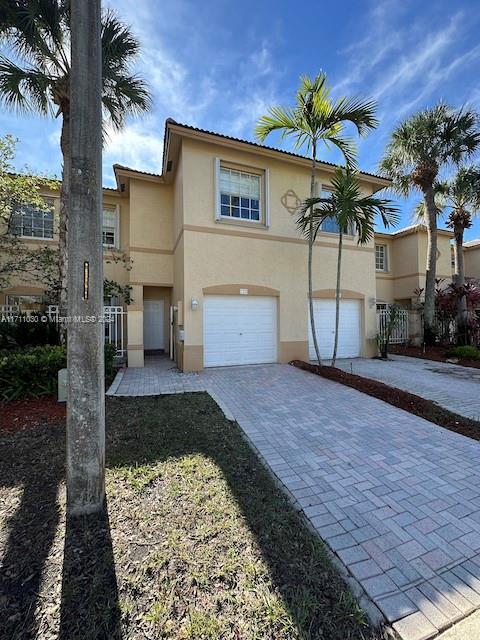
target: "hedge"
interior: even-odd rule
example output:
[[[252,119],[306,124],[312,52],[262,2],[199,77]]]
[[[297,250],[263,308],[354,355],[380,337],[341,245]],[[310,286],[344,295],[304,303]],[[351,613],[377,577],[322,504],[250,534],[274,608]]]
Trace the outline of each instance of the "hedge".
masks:
[[[17,399],[29,397],[37,397],[57,394],[58,376],[58,371],[67,366],[66,351],[65,347],[48,345],[40,347],[18,350],[13,352],[7,351],[0,352],[0,401],[8,402]],[[110,345],[105,345],[105,370],[107,376],[111,376],[113,372],[113,360],[116,350]]]

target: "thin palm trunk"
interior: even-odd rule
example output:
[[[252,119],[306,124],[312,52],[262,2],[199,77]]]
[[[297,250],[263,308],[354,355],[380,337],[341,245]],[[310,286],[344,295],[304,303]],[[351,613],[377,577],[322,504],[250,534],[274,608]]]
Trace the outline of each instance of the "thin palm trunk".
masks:
[[[426,278],[425,287],[424,320],[424,340],[426,344],[432,344],[434,341],[435,330],[434,326],[435,306],[435,289],[436,273],[437,251],[437,210],[435,204],[433,187],[426,187],[424,190],[424,198],[426,213],[427,239]]]
[[[68,219],[70,188],[70,157],[71,153],[70,142],[70,118],[69,109],[64,109],[61,136],[61,149],[63,157],[63,161],[62,182],[60,196],[59,238],[59,305],[61,314],[66,314],[67,310],[67,287],[68,265],[67,251],[68,233]],[[66,343],[66,329],[64,325],[60,325],[60,334],[62,343]]]
[[[314,237],[313,228],[313,212],[314,208],[313,205],[310,209],[309,231],[308,240],[308,291],[309,299],[310,321],[313,342],[317,360],[319,365],[321,365],[321,358],[318,345],[316,332],[313,302],[313,275],[312,270]],[[311,178],[310,197],[315,198],[316,166],[316,144],[314,140],[312,147],[312,159]]]
[[[335,326],[334,345],[331,366],[335,368],[338,347],[339,329],[340,301],[340,294],[341,290],[340,286],[341,282],[341,265],[343,242],[343,233],[341,229],[339,232],[339,237],[337,261],[336,292],[336,307]]]
[[[460,288],[463,288],[465,284],[465,274],[464,263],[463,246],[464,226],[458,223],[454,225],[454,250],[455,272],[455,285]],[[457,309],[457,339],[460,344],[468,344],[467,318],[467,305],[466,296],[463,291],[458,300]]]

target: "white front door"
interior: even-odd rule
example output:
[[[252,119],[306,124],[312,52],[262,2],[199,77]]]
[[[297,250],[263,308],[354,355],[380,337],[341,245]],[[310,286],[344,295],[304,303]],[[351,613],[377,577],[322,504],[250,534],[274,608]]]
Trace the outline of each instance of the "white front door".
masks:
[[[361,353],[361,307],[360,300],[340,300],[339,331],[337,358],[344,358],[359,357]],[[313,303],[316,332],[319,349],[321,357],[327,359],[331,358],[333,354],[335,327],[335,299],[315,299]],[[310,323],[308,318],[309,344],[309,356],[312,361],[316,358]]]
[[[207,295],[204,299],[204,367],[248,364],[271,363],[277,361],[277,301],[275,297],[222,295]]]
[[[162,298],[161,300],[144,300],[144,349],[149,350],[157,350],[164,349],[164,302]]]

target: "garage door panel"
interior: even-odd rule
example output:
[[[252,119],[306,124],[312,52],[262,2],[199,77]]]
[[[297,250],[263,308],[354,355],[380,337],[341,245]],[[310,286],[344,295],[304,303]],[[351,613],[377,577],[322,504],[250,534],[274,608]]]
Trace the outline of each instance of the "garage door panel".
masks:
[[[204,298],[204,367],[277,362],[277,302],[275,297],[253,297],[223,295],[217,296],[211,295]]]
[[[361,307],[359,300],[340,300],[339,335],[337,357],[358,357],[361,353],[361,317],[360,313]],[[335,326],[335,300],[314,300],[314,313],[317,337],[321,357],[328,359],[333,356]],[[309,354],[311,360],[316,357],[309,319]]]

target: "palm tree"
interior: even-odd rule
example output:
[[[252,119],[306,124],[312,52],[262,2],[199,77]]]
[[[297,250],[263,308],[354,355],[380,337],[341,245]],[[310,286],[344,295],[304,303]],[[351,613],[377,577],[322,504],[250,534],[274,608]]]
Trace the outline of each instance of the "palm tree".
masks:
[[[465,230],[472,226],[472,216],[480,212],[480,167],[476,166],[461,167],[456,174],[449,180],[435,183],[435,200],[438,214],[450,209],[446,224],[454,231],[454,283],[459,293],[457,315],[457,334],[459,342],[463,343],[467,338],[467,303],[464,290],[465,284],[465,276],[463,246]],[[424,207],[422,202],[416,209],[418,216],[424,215]]]
[[[414,190],[422,192],[425,208],[425,219],[428,241],[426,268],[425,301],[424,308],[424,339],[428,345],[434,338],[435,283],[436,275],[437,245],[437,208],[435,204],[435,185],[441,171],[451,165],[458,165],[473,155],[480,147],[479,115],[474,111],[466,109],[454,109],[445,104],[441,103],[432,108],[416,113],[398,126],[392,133],[380,166],[384,174],[392,180],[392,187],[399,195],[408,196]]]
[[[45,116],[62,117],[61,139],[60,144],[63,157],[63,168],[59,230],[60,270],[60,306],[66,310],[67,292],[66,283],[67,267],[68,198],[70,189],[70,67],[70,0],[0,0],[0,41],[11,53],[11,59],[0,53],[0,99],[8,108],[23,112],[33,112]],[[147,111],[151,103],[146,83],[130,71],[132,63],[138,54],[140,46],[138,41],[112,11],[108,10],[103,13],[101,34],[102,48],[102,100],[104,112],[104,125],[118,129],[122,127],[127,116]]]
[[[331,182],[333,190],[329,198],[315,198],[306,200],[297,217],[297,225],[302,232],[308,236],[310,232],[310,225],[313,224],[313,234],[315,238],[323,222],[328,219],[333,219],[338,224],[339,232],[337,258],[335,336],[331,366],[335,367],[338,347],[341,281],[341,268],[343,241],[343,235],[348,234],[357,236],[357,243],[362,246],[368,243],[373,239],[376,217],[379,216],[384,226],[388,228],[397,224],[399,217],[399,211],[397,207],[393,206],[390,200],[369,196],[363,196],[360,189],[357,172],[350,169],[345,169],[338,167]]]
[[[379,124],[375,116],[376,108],[376,101],[343,97],[333,100],[330,96],[330,90],[325,73],[321,72],[313,80],[306,76],[302,76],[293,108],[277,106],[270,108],[268,114],[260,118],[255,130],[257,139],[262,142],[274,131],[280,131],[282,139],[288,136],[294,137],[296,149],[304,148],[311,156],[310,198],[315,198],[317,153],[320,142],[328,147],[332,145],[338,148],[343,154],[347,163],[354,166],[356,155],[353,140],[343,136],[344,125],[349,122],[355,126],[359,135],[363,135]],[[313,290],[312,263],[314,238],[313,221],[308,226],[306,237],[308,242],[308,284],[310,321],[315,351],[318,362],[321,362],[316,333],[313,309]]]

